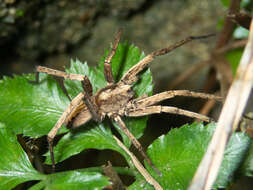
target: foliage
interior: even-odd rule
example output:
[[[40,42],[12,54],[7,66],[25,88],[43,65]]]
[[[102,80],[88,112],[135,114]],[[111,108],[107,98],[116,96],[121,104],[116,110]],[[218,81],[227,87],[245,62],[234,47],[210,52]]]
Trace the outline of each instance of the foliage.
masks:
[[[56,82],[52,77],[45,74],[40,75],[40,84],[35,84],[32,82],[35,78],[33,74],[20,76],[6,77],[0,81],[0,122],[5,123],[0,125],[0,151],[2,156],[0,158],[0,189],[10,189],[21,183],[34,180],[39,181],[29,189],[67,189],[71,188],[76,189],[101,189],[110,184],[109,180],[101,172],[100,166],[93,168],[93,171],[89,170],[78,170],[59,172],[52,174],[43,174],[34,169],[26,154],[19,144],[16,138],[16,134],[21,134],[35,138],[45,135],[48,133],[69,103],[68,99]],[[186,189],[207,147],[208,143],[212,136],[215,126],[214,122],[206,126],[202,124],[193,123],[170,131],[169,133],[158,138],[148,148],[147,153],[154,163],[162,173],[162,177],[157,176],[148,164],[144,164],[148,170],[165,189]],[[140,185],[145,189],[153,189],[153,187],[147,184],[144,179],[138,172],[134,166],[130,158],[115,141],[108,120],[98,124],[94,122],[90,122],[78,129],[72,130],[68,130],[64,128],[58,133],[64,135],[59,141],[55,148],[55,157],[57,163],[65,160],[70,157],[88,149],[96,149],[100,150],[109,149],[120,153],[125,159],[129,167],[128,173],[134,176],[136,180],[128,189],[139,189]],[[234,173],[244,158],[245,153],[248,149],[250,142],[249,138],[245,135],[241,133],[235,133],[232,137],[227,149],[220,173],[214,188],[221,187],[226,187],[231,180]],[[119,80],[122,76],[129,68],[137,63],[144,55],[135,46],[124,43],[119,45],[115,56],[112,61],[112,68],[115,80]],[[72,60],[70,68],[66,69],[66,72],[83,74],[88,76],[93,86],[93,90],[96,91],[106,85],[103,73],[103,64],[104,56],[101,60],[96,68],[91,68],[86,63],[82,63],[77,60]],[[151,95],[153,86],[150,70],[146,69],[141,75],[140,79],[133,87],[137,97],[146,94]],[[142,116],[141,118],[123,118],[127,126],[136,138],[140,138],[145,130],[147,118]],[[82,90],[80,82],[75,81],[65,80],[64,82],[69,95],[72,99]],[[118,132],[122,137],[124,144],[129,148],[131,144],[130,141],[116,125],[115,126]],[[117,171],[122,174],[126,171],[126,167],[117,167]],[[46,163],[50,164],[49,154],[47,153]]]
[[[164,177],[157,177],[157,181],[166,189],[186,189],[190,182],[205,152],[215,129],[215,124],[211,123],[205,126],[202,124],[194,123],[188,126],[188,124],[172,130],[167,134],[160,137],[150,145],[147,152],[151,159],[154,160],[154,163],[162,173]],[[235,133],[231,138],[229,143],[226,149],[224,158],[219,173],[219,175],[213,188],[225,188],[232,179],[233,178],[233,174],[238,167],[240,163],[244,158],[250,144],[250,139],[245,135],[241,133]],[[142,183],[144,183],[144,178],[138,177],[135,183],[129,189],[135,189]],[[155,177],[156,175],[150,167],[146,164],[149,170]],[[153,189],[148,185],[146,185],[147,189]]]
[[[6,190],[11,189],[20,183],[33,180],[40,180],[40,182],[30,189],[40,189],[43,187],[48,190],[51,189],[60,189],[62,190],[71,188],[74,189],[80,189],[84,188],[93,189],[101,189],[110,183],[107,178],[96,172],[70,171],[57,173],[48,175],[39,173],[38,171],[34,169],[22,147],[18,144],[17,140],[14,134],[9,128],[2,124],[0,124],[0,151],[1,155],[0,162],[0,188]]]

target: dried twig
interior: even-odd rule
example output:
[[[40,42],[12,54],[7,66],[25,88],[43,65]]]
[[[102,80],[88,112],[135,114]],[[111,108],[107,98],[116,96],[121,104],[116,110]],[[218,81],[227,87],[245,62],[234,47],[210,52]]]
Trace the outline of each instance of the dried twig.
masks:
[[[195,64],[190,68],[178,76],[169,84],[168,89],[174,89],[185,81],[189,78],[194,74],[202,69],[206,66],[210,65],[210,64],[213,60],[213,58],[212,57],[207,60],[196,64]],[[215,49],[215,53],[216,55],[220,54],[223,54],[229,51],[233,50],[237,48],[241,48],[246,46],[247,40],[238,40],[236,41],[232,41],[234,42],[230,43],[227,45],[216,50]]]
[[[218,122],[217,126],[212,139],[208,147],[207,151],[202,160],[199,166],[191,184],[188,190],[195,190],[204,189],[206,190],[211,188],[217,176],[221,162],[222,162],[224,150],[227,143],[232,132],[237,126],[239,122],[246,104],[249,97],[252,86],[253,74],[253,19],[251,23],[251,28],[247,45],[245,49],[237,71],[235,79],[232,84],[230,88]]]
[[[213,107],[216,103],[214,100],[208,100],[205,104],[201,109],[199,112],[199,113],[203,114],[208,115],[208,114]],[[201,120],[196,120],[199,121]]]
[[[245,46],[247,42],[247,40],[246,40],[242,39],[244,40],[239,40],[233,41],[233,42],[226,45],[221,48],[217,49],[215,53],[218,54],[222,54],[235,49],[237,48],[241,48],[245,47]]]
[[[142,165],[139,161],[125,146],[118,138],[114,136],[114,138],[117,142],[120,147],[129,155],[132,160],[133,163],[137,169],[149,184],[153,185],[156,190],[161,190],[163,189],[159,184],[147,171]]]
[[[172,81],[168,88],[170,89],[174,89],[177,86],[181,84],[195,73],[201,70],[205,66],[210,65],[212,58],[211,58],[206,61],[201,62],[192,66],[192,67],[181,74]],[[235,41],[223,47],[216,50],[215,53],[217,55],[223,54],[229,51],[233,50],[237,48],[242,48],[246,46],[247,40],[237,40],[239,41]]]
[[[214,53],[219,49],[223,47],[228,43],[232,36],[234,29],[236,26],[236,24],[228,17],[226,17],[223,27],[223,28],[219,36]],[[240,8],[240,4],[241,0],[231,0],[230,3],[228,14],[234,14],[238,13]],[[213,74],[217,75],[216,74],[217,71],[222,76],[226,71],[231,69],[228,64],[227,69],[223,70],[218,66],[221,64],[225,64],[226,66],[226,63],[224,63],[220,62],[219,64],[215,64],[216,60],[214,60],[213,65],[216,71]],[[227,79],[225,77],[221,77],[222,79],[220,81],[221,85],[227,86],[228,83],[230,86],[230,83],[224,80],[223,79]]]
[[[208,65],[208,62],[210,61],[205,61],[194,65],[189,69],[188,69],[177,77],[169,84],[168,89],[175,89],[175,87],[181,84],[195,73],[201,70],[204,66]]]
[[[224,47],[217,49],[215,53],[216,55],[220,55],[237,48],[241,48],[246,46],[247,40],[238,40],[240,41],[235,41],[229,44],[224,46]],[[201,109],[199,112],[200,114],[207,115],[216,103],[216,102],[212,100],[208,100],[205,104]],[[232,82],[232,80],[231,69],[230,71],[225,73],[223,76],[226,76],[227,80],[227,81]],[[223,88],[223,92],[227,90],[224,90],[224,88],[225,84],[221,87]],[[212,62],[211,61],[211,59],[209,59],[208,63]],[[224,69],[222,70],[227,70],[225,69]],[[224,65],[223,63],[222,65]]]
[[[224,58],[222,54],[223,49],[228,43],[232,36],[234,29],[236,25],[231,19],[229,16],[227,16],[223,25],[223,29],[220,33],[216,46],[215,50],[213,51],[210,63],[212,63],[212,66],[210,70],[206,81],[204,86],[205,92],[210,92],[215,88],[217,79],[218,79],[221,87],[221,94],[224,98],[226,96],[228,89],[231,84],[232,81],[228,79],[233,78],[232,71],[230,66],[226,60]],[[235,14],[239,12],[240,8],[240,4],[241,0],[231,0],[228,12],[228,15]],[[205,105],[202,107],[206,107]]]
[[[108,161],[108,165],[102,166],[104,174],[109,177],[111,182],[112,182],[112,186],[114,190],[123,190],[125,189],[124,185],[121,180],[116,171],[114,170],[110,161]]]
[[[228,16],[225,20],[222,31],[221,30],[220,36],[217,43],[216,48],[217,49],[221,48],[222,47],[227,44],[232,36],[234,28],[235,28],[236,25]],[[235,14],[239,12],[240,8],[240,4],[241,0],[231,0],[230,3],[229,9],[228,11],[228,15],[233,14]]]
[[[244,12],[238,12],[240,13],[230,14],[227,16],[230,18],[239,25],[247,29],[249,29],[251,20],[253,18],[251,14]]]

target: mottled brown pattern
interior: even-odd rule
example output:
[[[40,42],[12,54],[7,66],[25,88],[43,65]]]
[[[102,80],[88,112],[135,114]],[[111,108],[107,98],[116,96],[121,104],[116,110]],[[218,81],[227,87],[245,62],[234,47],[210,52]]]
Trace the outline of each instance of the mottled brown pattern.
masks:
[[[84,124],[92,119],[98,122],[102,122],[106,115],[107,116],[118,125],[131,141],[135,147],[139,150],[142,155],[158,174],[160,174],[159,170],[154,165],[148,157],[139,142],[128,129],[122,120],[121,116],[137,117],[164,112],[167,113],[183,115],[209,122],[211,120],[209,117],[196,113],[170,106],[154,106],[161,101],[178,96],[186,96],[220,100],[219,97],[202,93],[191,92],[186,90],[169,91],[154,95],[150,97],[144,96],[134,99],[134,92],[132,89],[132,84],[138,80],[138,74],[157,56],[165,54],[182,45],[195,39],[204,38],[210,36],[189,37],[171,46],[153,52],[145,57],[127,71],[121,79],[116,83],[114,83],[110,64],[111,60],[114,55],[119,42],[121,31],[121,29],[116,35],[112,49],[104,63],[104,74],[107,81],[107,86],[99,90],[93,96],[91,90],[92,88],[86,76],[73,74],[69,74],[59,71],[42,67],[37,67],[37,72],[44,72],[53,75],[75,80],[82,78],[83,90],[78,96],[73,99],[56,124],[48,134],[48,139],[52,162],[52,166],[55,167],[53,148],[53,140],[62,124],[67,124],[68,126],[77,127]]]

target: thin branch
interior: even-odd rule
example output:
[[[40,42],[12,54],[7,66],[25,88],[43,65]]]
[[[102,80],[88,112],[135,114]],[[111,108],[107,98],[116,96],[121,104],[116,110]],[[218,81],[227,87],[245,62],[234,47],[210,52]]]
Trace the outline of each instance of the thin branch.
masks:
[[[220,34],[216,47],[216,49],[218,49],[222,47],[227,44],[230,39],[231,39],[233,32],[234,29],[236,25],[227,15],[227,18],[225,20],[225,24],[224,22],[223,28]],[[229,9],[229,13],[227,14],[235,14],[239,12],[240,8],[240,4],[241,0],[231,0]]]
[[[237,48],[241,48],[245,47],[245,46],[247,42],[247,40],[246,40],[242,39],[244,40],[239,40],[233,41],[233,42],[226,45],[221,48],[217,49],[215,53],[218,54],[222,54],[235,49]]]
[[[237,71],[235,79],[232,84],[230,88],[224,105],[219,119],[217,125],[216,129],[209,145],[207,151],[202,160],[188,189],[189,190],[210,190],[218,174],[219,168],[221,164],[223,157],[225,147],[233,130],[235,130],[238,125],[251,91],[253,78],[253,19],[251,23],[251,28],[247,45],[245,49],[239,65]]]
[[[197,64],[195,64],[190,68],[186,70],[186,71],[182,73],[178,76],[169,84],[168,89],[174,89],[185,81],[192,76],[193,76],[193,74],[201,70],[203,67],[208,65],[208,61],[203,61],[205,62],[201,62]]]
[[[212,53],[211,62],[212,66],[209,72],[208,77],[205,83],[204,88],[208,90],[205,92],[210,92],[214,89],[216,85],[217,77],[215,76],[219,76],[219,78],[218,78],[221,88],[221,94],[224,98],[225,97],[228,89],[231,84],[232,81],[229,81],[230,78],[233,78],[233,76],[231,68],[227,61],[223,61],[225,60],[222,54],[216,54],[217,51],[227,45],[231,38],[234,30],[236,26],[236,24],[227,16],[223,25],[223,29],[220,33],[214,52]],[[235,14],[239,12],[240,8],[240,4],[241,0],[231,0],[228,12],[228,14]]]
[[[102,166],[104,174],[109,177],[111,182],[112,182],[112,186],[114,190],[124,190],[126,189],[120,178],[112,166],[111,162],[109,161],[108,160],[108,165],[106,165]]]
[[[205,104],[201,109],[199,112],[200,114],[204,115],[208,115],[210,111],[216,103],[216,101],[214,100],[208,100]],[[198,122],[199,120],[200,119],[195,120]]]
[[[211,58],[206,61],[201,62],[193,65],[192,67],[188,69],[184,72],[182,73],[178,76],[169,84],[168,89],[174,89],[185,81],[196,73],[198,72],[206,66],[210,65],[212,58]],[[215,52],[216,56],[218,54],[222,54],[235,49],[238,48],[242,48],[246,46],[247,40],[237,40],[225,46],[216,50]]]
[[[249,30],[251,19],[253,18],[251,14],[244,12],[238,12],[240,13],[228,14],[229,19],[230,18],[239,25]]]

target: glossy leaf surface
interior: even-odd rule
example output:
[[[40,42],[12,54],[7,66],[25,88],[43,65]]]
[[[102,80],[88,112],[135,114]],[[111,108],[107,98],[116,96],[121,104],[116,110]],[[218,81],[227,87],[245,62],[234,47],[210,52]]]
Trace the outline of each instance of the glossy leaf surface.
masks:
[[[172,129],[169,133],[160,137],[150,145],[147,152],[149,156],[153,161],[155,165],[162,173],[162,177],[157,176],[150,167],[146,164],[150,172],[165,189],[174,189],[183,190],[187,188],[205,152],[215,129],[215,124],[212,123],[206,126],[195,123],[194,124],[182,126],[181,128]],[[212,188],[224,188],[232,179],[234,173],[244,158],[250,144],[250,140],[249,137],[241,133],[234,133],[231,138],[229,143],[226,148],[225,155],[215,184]],[[137,180],[129,189],[136,189],[141,183],[144,189],[152,189],[153,187],[147,184],[143,178],[139,177]]]

